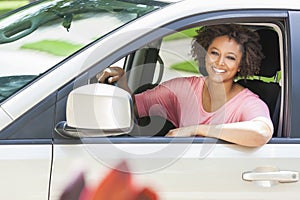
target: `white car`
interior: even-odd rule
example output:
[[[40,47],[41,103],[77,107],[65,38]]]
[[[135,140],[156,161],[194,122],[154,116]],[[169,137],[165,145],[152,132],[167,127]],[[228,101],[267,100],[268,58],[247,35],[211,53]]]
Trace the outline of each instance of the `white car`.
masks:
[[[58,200],[64,189],[79,171],[84,171],[86,183],[92,188],[112,169],[123,160],[127,162],[136,182],[152,188],[162,200],[202,199],[226,200],[277,200],[281,199],[298,200],[300,195],[300,134],[298,125],[300,117],[300,20],[300,4],[298,0],[283,1],[279,0],[220,0],[210,1],[188,0],[180,1],[154,0],[54,0],[35,2],[24,7],[0,16],[0,199],[15,200]],[[138,92],[172,78],[183,76],[193,76],[206,73],[196,67],[191,57],[190,50],[191,40],[195,30],[202,26],[221,23],[236,23],[248,26],[260,34],[264,52],[266,56],[261,74],[253,80],[241,83],[255,92],[268,104],[275,128],[273,136],[269,143],[261,147],[249,148],[210,138],[168,138],[162,136],[173,126],[161,118],[151,118],[150,124],[138,125],[133,122],[130,95],[116,86],[98,84],[94,76],[108,66],[117,65],[124,68],[128,73],[128,83],[132,90]]]

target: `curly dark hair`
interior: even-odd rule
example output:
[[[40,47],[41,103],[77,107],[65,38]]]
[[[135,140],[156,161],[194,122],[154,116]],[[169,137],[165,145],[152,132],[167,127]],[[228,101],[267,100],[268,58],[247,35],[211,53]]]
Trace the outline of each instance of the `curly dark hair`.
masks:
[[[201,72],[201,68],[205,68],[205,57],[207,50],[209,46],[216,37],[223,36],[227,36],[231,39],[234,39],[241,46],[242,56],[240,67],[240,72],[236,75],[244,78],[255,75],[255,74],[259,73],[261,62],[264,57],[261,44],[259,42],[259,35],[255,32],[249,29],[244,26],[235,24],[223,24],[221,25],[214,25],[201,27],[197,32],[198,33],[194,38],[192,44],[192,55],[199,65],[200,70]]]

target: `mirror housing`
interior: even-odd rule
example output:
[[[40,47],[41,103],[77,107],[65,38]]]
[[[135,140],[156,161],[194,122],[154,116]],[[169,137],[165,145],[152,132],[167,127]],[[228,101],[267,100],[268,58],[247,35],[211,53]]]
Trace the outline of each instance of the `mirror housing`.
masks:
[[[98,83],[81,86],[71,91],[68,97],[66,109],[66,114],[67,126],[76,129],[79,136],[96,136],[102,136],[126,134],[132,130],[133,126],[133,106],[131,96],[128,92],[118,87],[106,84]]]

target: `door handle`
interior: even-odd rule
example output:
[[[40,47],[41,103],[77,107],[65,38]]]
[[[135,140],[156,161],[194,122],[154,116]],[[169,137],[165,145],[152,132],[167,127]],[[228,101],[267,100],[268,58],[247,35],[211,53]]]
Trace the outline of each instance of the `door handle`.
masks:
[[[276,181],[280,183],[284,183],[297,182],[299,179],[299,172],[295,171],[275,171],[263,172],[252,171],[248,172],[244,172],[242,176],[243,180],[248,181]]]

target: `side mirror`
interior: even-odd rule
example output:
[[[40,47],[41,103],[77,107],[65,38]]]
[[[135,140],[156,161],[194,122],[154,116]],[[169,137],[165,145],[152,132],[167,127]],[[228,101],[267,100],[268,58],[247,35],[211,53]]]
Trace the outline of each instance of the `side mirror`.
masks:
[[[81,137],[96,137],[116,135],[126,134],[132,130],[133,126],[133,109],[132,100],[130,94],[124,90],[115,86],[106,84],[96,83],[83,86],[73,90],[68,96],[66,111],[66,123],[57,125],[56,130],[60,134],[64,136]]]

